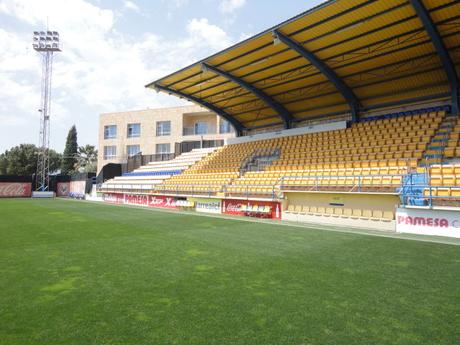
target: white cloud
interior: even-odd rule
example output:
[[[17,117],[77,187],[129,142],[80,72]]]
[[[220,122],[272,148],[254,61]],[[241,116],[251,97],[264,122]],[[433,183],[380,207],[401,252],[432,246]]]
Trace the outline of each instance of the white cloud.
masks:
[[[131,10],[135,12],[140,12],[140,10],[139,6],[135,3],[131,1],[127,0],[124,0],[124,8],[130,10]]]
[[[163,3],[169,3],[167,4],[171,5],[176,8],[180,8],[188,4],[189,2],[189,0],[162,0]]]
[[[26,32],[14,32],[0,29],[0,40],[9,50],[0,50],[0,117],[0,151],[22,142],[36,142],[38,130],[38,112],[40,97],[40,60],[38,55],[31,47],[31,31],[45,27],[47,14],[50,20],[50,29],[59,31],[64,50],[56,55],[53,67],[52,146],[61,151],[68,130],[74,122],[78,127],[80,144],[96,144],[98,116],[101,112],[160,107],[181,104],[177,99],[145,89],[144,85],[154,80],[192,63],[232,44],[234,40],[222,29],[205,18],[194,18],[188,22],[182,35],[172,42],[153,32],[134,37],[115,31],[116,17],[114,11],[100,8],[83,0],[51,1],[3,0],[0,7],[0,15],[8,15],[25,27]]]
[[[238,9],[242,7],[246,4],[246,0],[222,0],[219,7],[223,13],[231,13]]]
[[[212,48],[221,49],[226,47],[230,45],[231,43],[230,39],[224,30],[217,26],[209,23],[208,19],[204,18],[198,19],[194,18],[189,22],[187,26],[187,30],[194,41],[204,41],[208,43]]]

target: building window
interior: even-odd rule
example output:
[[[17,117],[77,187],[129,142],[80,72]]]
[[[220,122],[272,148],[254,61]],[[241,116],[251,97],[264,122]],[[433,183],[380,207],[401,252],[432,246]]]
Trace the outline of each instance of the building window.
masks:
[[[170,145],[169,143],[166,143],[162,144],[156,144],[156,153],[159,154],[165,154],[170,153]]]
[[[230,133],[232,130],[231,126],[229,122],[225,120],[221,120],[220,127],[220,132],[221,134]]]
[[[127,153],[128,157],[131,157],[139,153],[140,151],[140,145],[127,145]]]
[[[208,132],[208,123],[204,122],[199,122],[195,123],[195,134],[198,135],[207,134]]]
[[[117,126],[115,125],[106,125],[108,126],[104,126],[104,139],[112,139],[116,138],[117,134]]]
[[[171,121],[158,121],[156,124],[156,136],[169,136],[171,133]]]
[[[135,124],[128,124],[127,129],[127,136],[128,138],[139,137],[141,131],[139,122]]]
[[[116,157],[116,146],[104,146],[104,158],[105,160],[110,159],[112,159]]]

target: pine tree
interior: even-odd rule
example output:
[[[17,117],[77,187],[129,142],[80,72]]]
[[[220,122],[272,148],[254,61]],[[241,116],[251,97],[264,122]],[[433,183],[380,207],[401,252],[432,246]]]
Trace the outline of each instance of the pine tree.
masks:
[[[77,138],[77,130],[74,124],[69,131],[66,141],[66,143],[63,155],[61,174],[72,174],[75,170],[75,166],[77,162],[78,147]]]

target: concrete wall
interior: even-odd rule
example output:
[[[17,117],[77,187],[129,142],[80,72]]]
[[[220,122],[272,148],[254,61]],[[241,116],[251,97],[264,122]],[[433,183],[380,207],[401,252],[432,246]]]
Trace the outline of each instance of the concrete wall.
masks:
[[[287,208],[289,204],[306,206],[329,207],[339,207],[330,204],[335,204],[342,203],[344,204],[343,208],[377,210],[394,212],[400,202],[400,198],[396,195],[374,194],[364,194],[328,193],[303,193],[289,192],[285,194],[286,198],[284,207]]]
[[[386,212],[388,211],[395,212],[396,208],[400,201],[398,195],[368,194],[310,193],[296,193],[285,193],[286,198],[283,206],[285,210],[291,204],[295,205],[308,206],[343,208],[378,211]],[[300,214],[283,212],[283,219],[293,221],[299,222],[321,224],[348,228],[353,227],[379,230],[386,231],[395,231],[395,221],[385,219],[364,219],[360,217],[337,216],[326,214]],[[343,204],[343,206],[337,206],[337,204]]]
[[[295,128],[284,130],[275,130],[239,137],[235,137],[228,140],[228,144],[236,144],[249,142],[268,139],[298,135],[320,132],[330,131],[342,129],[346,129],[346,121],[336,121],[338,122],[333,122]]]

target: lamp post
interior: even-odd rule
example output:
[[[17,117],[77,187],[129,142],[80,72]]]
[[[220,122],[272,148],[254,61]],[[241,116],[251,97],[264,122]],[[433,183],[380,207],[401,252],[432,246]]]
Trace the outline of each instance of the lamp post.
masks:
[[[33,49],[40,53],[42,60],[41,98],[40,117],[39,150],[37,162],[36,187],[37,191],[49,191],[49,146],[50,124],[51,89],[52,66],[53,54],[61,51],[59,33],[56,31],[34,31],[33,36]]]

